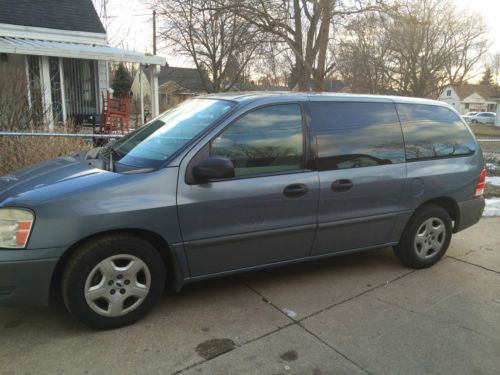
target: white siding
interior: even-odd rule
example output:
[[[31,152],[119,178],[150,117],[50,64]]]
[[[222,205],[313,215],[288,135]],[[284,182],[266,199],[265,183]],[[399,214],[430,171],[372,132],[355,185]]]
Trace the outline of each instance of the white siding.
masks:
[[[452,106],[458,111],[463,114],[463,106],[461,102],[460,98],[455,91],[451,86],[447,86],[443,91],[441,95],[438,98],[439,101],[442,101]],[[447,95],[450,90],[450,96]]]

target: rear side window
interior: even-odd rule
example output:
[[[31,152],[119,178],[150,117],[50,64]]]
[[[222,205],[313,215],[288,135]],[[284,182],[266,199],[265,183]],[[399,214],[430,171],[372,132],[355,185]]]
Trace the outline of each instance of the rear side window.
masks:
[[[313,125],[317,136],[319,164],[319,170],[328,170],[367,167],[397,163],[401,163],[405,161],[403,140],[400,126],[394,104],[390,103],[323,102],[312,102],[310,106]]]
[[[454,156],[470,155],[474,152],[475,148],[474,140],[465,125],[455,113],[447,108],[438,106],[413,104],[397,104],[397,109],[401,120],[405,143],[406,153],[406,160],[412,161]]]
[[[236,177],[274,173],[280,173],[302,169],[303,152],[304,146],[303,139],[302,116],[301,107],[297,104],[285,104],[269,106],[254,110],[240,117],[211,142],[211,156],[219,156],[229,158],[234,164]]]

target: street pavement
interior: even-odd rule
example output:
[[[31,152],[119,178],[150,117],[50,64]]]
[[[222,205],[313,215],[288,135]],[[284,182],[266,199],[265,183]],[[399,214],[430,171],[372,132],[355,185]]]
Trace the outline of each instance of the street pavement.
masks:
[[[91,330],[72,320],[59,302],[49,308],[0,308],[0,374],[343,374],[500,374],[500,218],[485,218],[477,225],[454,236],[447,256],[431,268],[417,271],[401,266],[389,248],[252,273],[189,285],[179,294],[168,292],[152,313],[135,325],[117,330],[100,332]]]

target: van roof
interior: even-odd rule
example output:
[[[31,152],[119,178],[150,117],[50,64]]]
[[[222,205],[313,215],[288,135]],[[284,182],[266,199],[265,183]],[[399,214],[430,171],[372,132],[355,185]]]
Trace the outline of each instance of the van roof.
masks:
[[[449,107],[449,105],[440,101],[420,98],[397,96],[371,95],[367,94],[322,93],[310,92],[263,92],[254,91],[250,92],[234,92],[211,94],[200,96],[207,98],[231,100],[243,103],[243,102],[266,101],[271,102],[285,99],[287,101],[295,100],[310,101],[345,101],[382,102],[406,103],[436,105]]]

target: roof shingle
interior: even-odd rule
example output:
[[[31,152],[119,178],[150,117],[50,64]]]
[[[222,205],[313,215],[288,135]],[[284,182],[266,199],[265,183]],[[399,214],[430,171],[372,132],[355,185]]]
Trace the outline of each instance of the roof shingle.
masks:
[[[183,91],[187,93],[205,93],[206,90],[203,84],[201,76],[197,69],[191,68],[172,67],[168,66],[162,66],[159,72],[158,79],[158,85],[161,86],[169,82],[173,82]],[[149,80],[150,68],[145,66],[143,69]]]
[[[453,88],[461,100],[462,100],[475,93],[479,94],[484,100],[488,100],[490,98],[498,96],[496,92],[495,88],[490,85],[482,84],[461,84],[459,85],[452,85]]]
[[[7,24],[55,29],[71,31],[75,31],[99,33],[106,33],[91,0],[0,0],[0,23]]]

